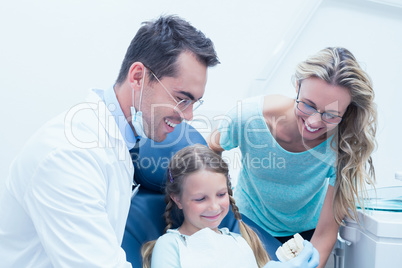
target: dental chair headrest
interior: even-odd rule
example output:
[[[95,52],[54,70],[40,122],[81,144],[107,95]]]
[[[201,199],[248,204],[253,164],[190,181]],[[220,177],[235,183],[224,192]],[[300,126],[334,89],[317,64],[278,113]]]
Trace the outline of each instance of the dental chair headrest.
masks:
[[[137,183],[141,184],[141,188],[145,188],[149,190],[161,192],[163,193],[167,177],[166,173],[168,165],[172,156],[178,151],[183,148],[190,145],[200,143],[198,144],[208,145],[202,136],[195,128],[184,122],[175,127],[174,131],[172,133],[168,134],[166,139],[159,143],[147,138],[144,143],[140,142],[139,157],[135,169],[134,178]]]

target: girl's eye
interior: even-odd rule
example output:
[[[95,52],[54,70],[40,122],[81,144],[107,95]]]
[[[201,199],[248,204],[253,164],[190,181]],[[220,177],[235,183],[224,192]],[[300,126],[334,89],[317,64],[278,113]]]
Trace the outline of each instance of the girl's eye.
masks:
[[[219,197],[223,197],[226,196],[227,192],[222,193],[218,194]]]
[[[200,202],[205,200],[205,197],[201,197],[203,198],[193,199],[197,202]]]

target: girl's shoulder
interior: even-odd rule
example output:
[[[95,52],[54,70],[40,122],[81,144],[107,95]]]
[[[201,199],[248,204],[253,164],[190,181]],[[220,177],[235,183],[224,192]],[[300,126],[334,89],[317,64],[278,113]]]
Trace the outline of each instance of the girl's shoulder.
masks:
[[[178,235],[174,232],[169,232],[169,231],[158,238],[153,249],[152,254],[152,258],[151,262],[153,267],[178,267],[180,262],[180,258],[179,254],[180,248],[180,239]]]
[[[244,242],[247,243],[245,239],[243,238],[241,234],[232,232],[231,231],[230,232],[228,228],[224,227],[219,229],[222,234],[224,235],[231,236],[236,242],[240,242],[240,243]]]
[[[168,244],[173,243],[178,239],[176,238],[180,238],[181,235],[180,232],[176,229],[168,229],[166,233],[161,236],[157,239],[157,244]]]
[[[181,246],[186,244],[186,238],[182,236],[181,235],[177,230],[168,230],[168,231],[157,239],[154,247],[153,254],[154,256],[154,253],[159,253],[156,255],[165,255],[167,251],[168,253],[172,255],[178,255],[179,250]]]

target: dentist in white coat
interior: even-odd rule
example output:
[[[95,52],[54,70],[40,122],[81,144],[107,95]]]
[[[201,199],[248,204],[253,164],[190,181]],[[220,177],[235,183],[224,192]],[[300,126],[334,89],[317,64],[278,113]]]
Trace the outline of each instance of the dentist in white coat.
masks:
[[[45,124],[28,142],[11,166],[5,187],[0,194],[0,267],[130,267],[121,245],[132,193],[133,176],[134,172],[129,151],[138,139],[150,138],[160,143],[183,119],[191,120],[194,107],[199,105],[205,89],[207,68],[216,65],[218,61],[212,42],[187,22],[175,16],[166,16],[142,25],[128,48],[116,84],[108,90],[92,90],[85,102],[79,104]]]

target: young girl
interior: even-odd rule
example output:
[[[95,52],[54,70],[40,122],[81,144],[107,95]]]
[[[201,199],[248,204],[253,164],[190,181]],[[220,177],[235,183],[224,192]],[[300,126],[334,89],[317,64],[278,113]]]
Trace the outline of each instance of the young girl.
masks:
[[[295,76],[295,99],[277,95],[255,97],[245,100],[227,114],[227,120],[222,121],[217,130],[210,135],[208,142],[210,148],[217,152],[239,147],[242,154],[242,169],[239,176],[235,197],[243,214],[282,242],[295,233],[301,233],[304,238],[310,240],[320,253],[320,268],[324,266],[336,240],[339,226],[345,215],[352,217],[356,212],[355,200],[359,198],[359,190],[365,190],[365,183],[373,184],[375,180],[371,154],[375,147],[376,120],[377,116],[373,89],[369,76],[364,72],[351,52],[341,47],[325,48],[297,66]]]
[[[318,263],[318,253],[309,242],[305,241],[305,248],[299,256],[285,263],[270,261],[268,256],[255,232],[241,221],[241,217],[232,195],[232,191],[228,173],[228,167],[221,157],[205,146],[201,145],[194,145],[182,149],[174,155],[169,165],[165,199],[167,204],[164,216],[167,223],[166,233],[156,241],[150,241],[142,247],[143,267],[161,267],[165,268],[172,267],[220,267],[248,267],[252,268],[261,267],[276,267],[280,268],[301,267],[315,267]],[[227,228],[218,229],[219,225],[228,212],[230,204],[240,227],[241,235],[229,232]],[[169,229],[173,226],[172,212],[178,209],[183,214],[184,220],[181,226],[176,229]]]

